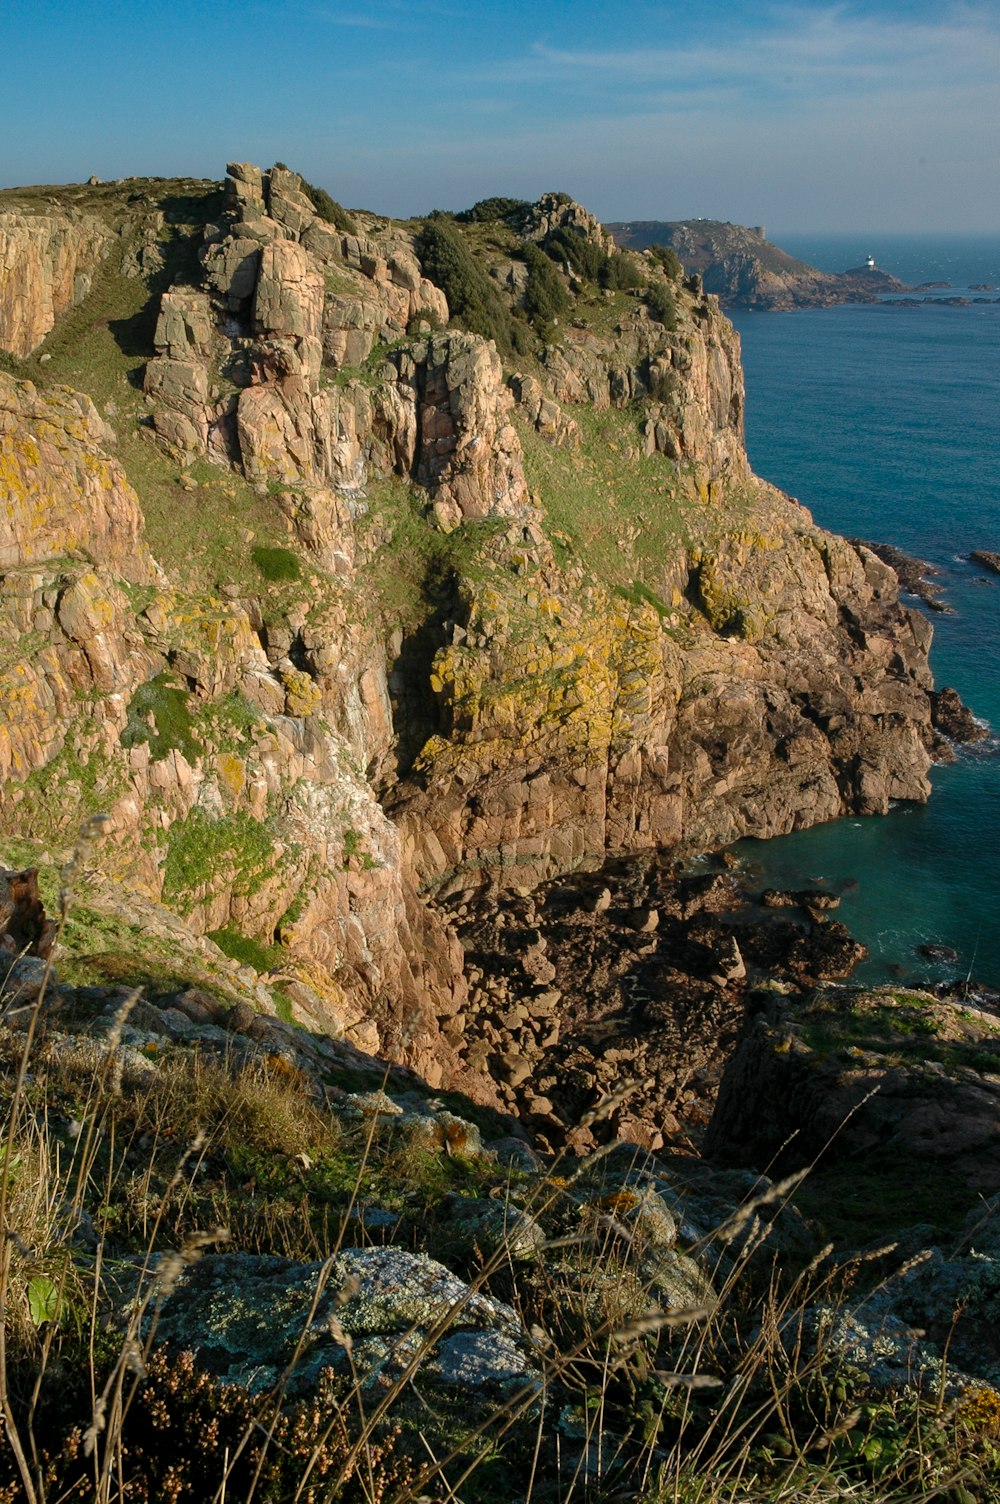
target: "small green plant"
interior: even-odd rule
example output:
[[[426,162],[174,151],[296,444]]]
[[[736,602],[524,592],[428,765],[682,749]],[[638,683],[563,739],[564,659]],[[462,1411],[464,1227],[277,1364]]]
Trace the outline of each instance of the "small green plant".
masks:
[[[251,558],[262,576],[270,582],[276,583],[296,581],[301,578],[302,570],[298,557],[291,550],[281,547],[260,546],[251,548]]]
[[[343,855],[342,860],[345,871],[354,859],[366,870],[372,869],[378,864],[366,848],[363,834],[354,828],[349,828],[344,831],[343,842]]]
[[[671,290],[664,282],[654,282],[645,294],[645,303],[651,317],[669,330],[676,328],[677,318],[676,300]]]
[[[142,744],[149,745],[151,760],[163,759],[173,748],[182,753],[190,764],[200,755],[201,747],[195,736],[187,690],[170,671],[164,671],[138,688],[129,704],[126,724],[121,733],[120,740],[123,747],[127,748]]]

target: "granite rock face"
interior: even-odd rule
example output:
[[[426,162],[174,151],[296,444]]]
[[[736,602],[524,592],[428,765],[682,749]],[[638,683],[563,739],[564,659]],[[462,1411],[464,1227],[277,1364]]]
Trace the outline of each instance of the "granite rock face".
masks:
[[[466,518],[490,515],[514,516],[524,511],[528,500],[519,439],[510,421],[513,398],[505,386],[501,362],[494,348],[478,337],[443,333],[396,356],[399,390],[411,395],[416,413],[415,447],[409,468],[414,477],[434,498],[436,514],[456,525]]]
[[[507,418],[513,405],[497,355],[483,341],[448,333],[399,351],[394,378],[374,394],[364,381],[320,382],[322,367],[341,369],[365,361],[377,340],[394,341],[415,321],[448,322],[447,300],[423,275],[411,241],[394,234],[376,241],[337,232],[316,214],[296,175],[279,168],[264,174],[243,164],[231,164],[225,224],[202,249],[205,291],[169,291],[164,297],[156,337],[157,357],[147,368],[146,387],[159,437],[186,463],[200,455],[238,461],[249,478],[262,485],[278,480],[296,486],[330,486],[344,495],[361,493],[369,476],[403,471],[428,488],[448,519],[517,512],[527,500],[518,439]],[[213,361],[238,389],[225,399],[211,392]]]
[[[525,642],[514,603],[502,612],[489,588],[468,593],[453,639],[433,661],[440,729],[424,746],[415,766],[421,784],[401,787],[397,812],[423,884],[466,884],[470,872],[506,873],[511,881],[535,881],[611,850],[640,850],[657,845],[706,850],[749,834],[767,837],[846,813],[883,813],[893,798],[926,799],[931,732],[927,650],[931,629],[923,617],[898,606],[895,578],[885,565],[804,523],[802,510],[772,492],[766,531],[738,535],[710,553],[689,556],[675,592],[688,606],[684,632],[669,633],[654,607],[602,596],[576,597],[535,543],[536,566],[525,562],[521,600],[545,601],[544,628]],[[508,535],[508,557],[524,558],[523,537]]]
[[[115,445],[114,435],[88,396],[65,388],[41,391],[32,384],[0,373],[0,462],[4,504],[0,509],[0,570],[32,565],[88,546],[105,566],[137,582],[151,578],[152,566],[143,538],[143,521],[139,502],[121,467],[108,452]]]
[[[90,289],[94,270],[108,251],[113,237],[98,219],[85,215],[68,216],[57,213],[27,214],[0,212],[0,334],[0,348],[18,356],[28,356],[42,341],[60,314],[82,301]]]

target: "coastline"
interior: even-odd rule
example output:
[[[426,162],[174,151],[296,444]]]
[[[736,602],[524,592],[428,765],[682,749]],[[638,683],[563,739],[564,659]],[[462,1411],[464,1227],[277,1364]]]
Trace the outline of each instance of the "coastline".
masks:
[[[986,730],[1000,725],[1000,680],[994,671],[998,579],[968,559],[973,550],[995,548],[1000,540],[1000,484],[992,442],[1000,326],[997,309],[928,308],[914,320],[900,320],[890,309],[844,307],[773,320],[737,315],[748,387],[748,449],[754,468],[806,500],[819,521],[852,537],[877,540],[934,569],[930,580],[952,612],[935,611],[931,663],[937,684],[954,686]],[[885,817],[745,846],[775,885],[795,886],[804,875],[859,880],[860,888],[845,899],[844,919],[872,953],[858,972],[862,982],[889,982],[902,973],[930,984],[962,979],[970,969],[988,984],[1000,983],[1000,952],[992,919],[998,902],[997,875],[986,855],[1000,836],[1000,790],[994,740],[957,750],[957,762],[932,772],[933,793],[927,807],[897,806]],[[961,957],[956,967],[924,966],[914,952],[924,942],[953,947]],[[961,280],[988,280],[990,241]],[[911,260],[894,268],[913,275],[923,268]],[[949,280],[960,281],[961,262]]]

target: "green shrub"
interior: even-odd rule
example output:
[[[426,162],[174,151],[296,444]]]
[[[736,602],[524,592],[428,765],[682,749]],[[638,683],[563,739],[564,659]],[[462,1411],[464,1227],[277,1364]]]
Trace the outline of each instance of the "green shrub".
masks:
[[[426,325],[435,331],[441,328],[441,320],[436,310],[421,306],[412,314],[407,324],[407,335],[413,335],[422,332],[421,326]]]
[[[226,956],[252,968],[260,974],[280,966],[285,957],[284,947],[277,945],[268,945],[229,927],[209,932],[208,936]]]
[[[530,201],[500,196],[494,196],[479,201],[470,208],[454,215],[455,221],[462,223],[503,222],[508,223],[517,221],[530,206]]]
[[[531,355],[535,353],[535,342],[531,331],[525,323],[516,319],[511,321],[513,351],[520,355]]]
[[[671,247],[657,244],[649,247],[649,251],[652,258],[672,280],[676,280],[683,274],[683,267],[675,250]]]
[[[571,305],[571,299],[562,277],[549,257],[536,244],[528,243],[524,247],[523,258],[527,267],[528,275],[524,296],[524,308],[528,317],[540,332],[569,309]]]
[[[669,287],[662,283],[654,283],[648,289],[645,300],[650,316],[668,329],[675,329],[677,315],[675,298]]]
[[[187,691],[170,672],[165,671],[138,687],[128,706],[126,725],[120,735],[121,746],[128,748],[148,743],[152,761],[161,759],[175,748],[192,764],[200,753],[200,747],[194,737]]]
[[[444,216],[434,215],[425,221],[416,245],[424,274],[445,292],[452,315],[469,331],[494,340],[502,353],[510,353],[514,345],[512,319],[497,290],[472,255],[461,234]]]
[[[614,290],[634,290],[644,285],[645,279],[637,259],[630,252],[619,252],[615,254],[606,256],[599,272],[599,282],[602,287]]]
[[[184,820],[175,822],[168,833],[168,852],[163,875],[163,899],[181,912],[190,912],[198,901],[197,892],[214,881],[238,895],[245,896],[258,892],[275,870],[274,838],[269,825],[242,811],[214,819],[196,806]]]
[[[301,564],[296,555],[289,549],[278,547],[257,546],[251,549],[251,558],[263,577],[272,582],[296,581],[301,578]]]
[[[558,262],[567,264],[580,276],[596,282],[607,259],[605,253],[581,231],[560,227],[550,233],[542,243],[542,248],[549,257]]]
[[[548,235],[542,243],[542,248],[552,260],[568,264],[577,275],[610,290],[624,290],[641,287],[644,280],[637,258],[623,252],[608,254],[581,230],[568,227],[559,227]]]
[[[360,235],[360,228],[351,214],[325,190],[314,186],[302,178],[302,190],[310,200],[319,217],[343,233],[353,235]]]

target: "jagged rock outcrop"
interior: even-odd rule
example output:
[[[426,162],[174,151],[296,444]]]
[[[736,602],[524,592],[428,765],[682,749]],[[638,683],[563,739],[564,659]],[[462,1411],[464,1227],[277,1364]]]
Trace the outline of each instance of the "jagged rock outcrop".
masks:
[[[156,335],[157,358],[147,368],[146,385],[157,433],[181,457],[234,454],[249,478],[263,485],[277,480],[296,486],[330,485],[344,494],[362,490],[368,474],[403,470],[428,487],[446,519],[517,512],[527,500],[518,440],[506,417],[512,405],[498,357],[482,342],[456,334],[441,335],[397,353],[395,384],[373,396],[362,382],[323,386],[319,378],[324,360],[334,368],[367,358],[377,338],[393,338],[418,316],[447,321],[447,302],[422,273],[412,248],[397,236],[383,244],[336,232],[317,216],[296,175],[277,168],[265,175],[243,164],[231,164],[227,226],[203,248],[207,291],[166,293]],[[228,372],[241,390],[228,398],[212,395],[212,363]]]
[[[89,215],[0,213],[0,348],[20,357],[29,355],[42,341],[62,312],[82,301],[90,289],[94,269],[109,250],[113,237],[101,221]]]
[[[618,244],[613,234],[584,207],[563,193],[550,192],[542,195],[537,202],[526,209],[520,221],[520,227],[527,240],[542,241],[559,230],[577,234],[590,241],[604,253],[610,255],[617,251]]]
[[[724,476],[735,485],[750,477],[744,447],[744,390],[738,338],[727,321],[712,316],[700,327],[689,326],[680,332],[668,331],[637,313],[618,327],[614,340],[570,328],[561,344],[545,350],[545,366],[554,396],[563,403],[586,403],[600,410],[642,401],[646,410],[642,428],[646,454],[659,452],[674,462],[697,464],[711,480]]]
[[[524,412],[537,431],[545,438],[554,443],[567,447],[575,447],[582,441],[578,424],[551,398],[547,397],[541,383],[530,375],[515,374],[510,377],[509,383],[517,404]]]
[[[394,358],[401,392],[411,394],[416,413],[415,445],[407,469],[435,500],[435,513],[446,526],[455,526],[465,518],[490,515],[513,516],[523,511],[528,500],[519,439],[509,420],[514,402],[504,383],[502,365],[495,349],[477,337],[443,333],[400,353]]]

